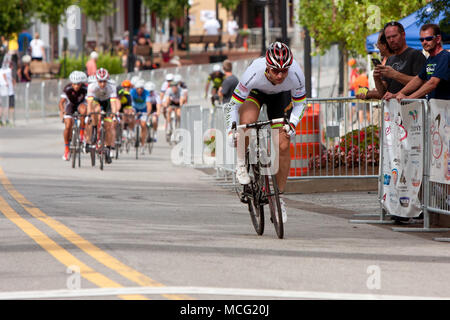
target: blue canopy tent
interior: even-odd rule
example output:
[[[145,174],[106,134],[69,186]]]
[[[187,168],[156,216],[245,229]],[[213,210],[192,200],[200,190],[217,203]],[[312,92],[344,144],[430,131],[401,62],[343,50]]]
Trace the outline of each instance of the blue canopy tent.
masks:
[[[398,21],[398,22],[402,24],[405,30],[406,38],[407,45],[412,48],[421,50],[422,46],[420,41],[419,36],[421,24],[419,24],[419,20],[418,15],[419,10],[408,16]],[[366,48],[369,53],[374,52],[378,52],[378,50],[375,46],[378,40],[379,32],[366,37]],[[432,23],[438,24],[444,17],[444,13],[440,13],[442,14],[436,19]],[[449,43],[442,45],[446,49],[450,49],[450,44]]]

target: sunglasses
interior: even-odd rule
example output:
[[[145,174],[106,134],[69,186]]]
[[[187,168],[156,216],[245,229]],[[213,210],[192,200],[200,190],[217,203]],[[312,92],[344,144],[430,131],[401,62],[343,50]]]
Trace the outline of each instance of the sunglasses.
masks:
[[[430,41],[434,39],[435,38],[436,38],[435,34],[434,36],[422,37],[419,38],[420,42],[422,42],[426,40],[426,41]]]
[[[287,68],[282,69],[270,68],[271,72],[275,73],[273,74],[278,74],[283,73],[283,74],[288,72],[290,70]]]

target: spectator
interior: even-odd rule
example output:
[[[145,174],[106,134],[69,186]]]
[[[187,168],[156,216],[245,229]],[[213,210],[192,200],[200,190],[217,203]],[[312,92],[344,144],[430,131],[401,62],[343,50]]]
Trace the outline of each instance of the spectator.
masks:
[[[127,31],[125,31],[123,35],[123,38],[120,40],[119,47],[126,51],[128,49],[129,43],[129,32]]]
[[[136,62],[135,60],[134,72],[137,72],[142,70],[143,68],[143,62],[141,57],[137,57]]]
[[[381,58],[381,65],[386,65],[387,59],[394,54],[393,50],[390,48],[387,42],[384,32],[383,28],[379,33],[379,35],[378,40],[376,45],[379,50]],[[375,88],[374,90],[370,90],[366,93],[362,92],[356,95],[357,98],[362,99],[380,99],[383,97]],[[370,86],[373,88],[374,84],[373,86]],[[373,78],[373,73],[372,76]]]
[[[220,24],[216,18],[209,18],[204,24],[203,28],[204,30],[204,34],[207,35],[219,35],[219,31],[221,27]],[[204,51],[206,52],[208,48],[209,44],[210,43],[205,43]]]
[[[144,38],[146,43],[146,44],[151,45],[151,39],[150,34],[147,29],[146,26],[146,24],[141,24],[141,25],[138,32],[137,36],[138,40],[140,38]]]
[[[28,33],[28,31],[24,29],[19,35],[18,39],[18,43],[19,47],[18,46],[19,54],[19,58],[22,58],[26,53],[27,55],[28,51],[30,44],[32,40],[32,36]]]
[[[353,58],[348,61],[348,65],[351,69],[350,76],[349,84],[351,85],[349,86],[350,92],[350,96],[355,96],[355,92],[356,92],[354,85],[354,83],[359,74],[358,75],[358,70],[356,64],[356,60]]]
[[[8,41],[7,53],[10,57],[12,62],[13,62],[13,70],[17,70],[18,62],[18,37],[16,33],[14,33]]]
[[[227,23],[227,31],[229,35],[229,40],[228,45],[230,49],[234,47],[237,35],[237,33],[239,29],[239,27],[237,23],[234,19],[232,15],[230,13],[229,19]]]
[[[428,99],[437,99],[450,100],[450,53],[442,48],[442,35],[439,26],[435,24],[424,24],[420,30],[420,39],[423,48],[429,55],[425,64],[419,74],[412,79],[397,95],[391,95],[389,98],[395,97],[398,101],[405,99],[414,99],[422,97],[426,95]]]
[[[39,33],[35,32],[34,39],[30,42],[31,54],[32,61],[36,60],[37,61],[41,61],[45,60],[45,46],[44,42],[40,39]]]
[[[227,59],[223,63],[223,69],[225,76],[225,78],[220,88],[219,89],[219,96],[221,99],[223,104],[229,102],[234,91],[239,82],[238,78],[232,73],[232,65],[231,61]]]
[[[31,57],[28,55],[24,55],[22,58],[22,63],[20,67],[18,68],[17,73],[17,78],[19,82],[30,82],[31,80],[31,72],[30,67]]]
[[[407,46],[404,28],[399,22],[388,22],[383,29],[389,46],[395,54],[388,58],[385,65],[379,65],[375,67],[374,74],[375,85],[379,94],[384,97],[388,93],[397,93],[415,76],[419,73],[423,66],[426,59],[422,52],[414,49]]]
[[[16,84],[15,80],[12,73],[12,62],[8,60],[5,60],[0,71],[0,76],[4,90],[0,90],[5,92],[4,96],[7,97],[8,103],[8,110],[6,113],[6,125],[9,125],[9,119],[14,119],[15,95],[14,89]]]
[[[86,66],[86,72],[88,76],[95,76],[97,71],[97,65],[98,53],[94,51],[90,53],[90,60],[87,61]]]

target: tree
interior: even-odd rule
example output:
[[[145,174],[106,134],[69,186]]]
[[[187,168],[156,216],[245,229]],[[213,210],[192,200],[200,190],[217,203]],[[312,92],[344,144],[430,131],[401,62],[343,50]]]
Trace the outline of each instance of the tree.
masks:
[[[112,15],[114,12],[114,8],[112,0],[94,0],[96,1],[88,0],[79,0],[79,4],[82,11],[85,16],[93,21],[95,25],[96,33],[96,43],[99,47],[99,32],[98,23],[101,22],[102,18],[107,15]]]
[[[380,30],[385,23],[394,20],[398,20],[421,8],[426,4],[426,0],[399,0],[395,1],[389,0],[357,0],[353,1],[341,0],[300,0],[298,15],[298,20],[301,25],[307,27],[314,41],[315,48],[317,53],[323,53],[329,49],[331,45],[338,44],[343,58],[344,79],[348,79],[347,70],[347,62],[349,55],[366,55],[365,40],[367,36]],[[344,92],[347,92],[347,81],[344,81]]]
[[[41,21],[50,25],[50,36],[51,58],[56,60],[58,57],[58,26],[63,22],[63,18],[65,15],[66,10],[70,5],[74,4],[74,0],[34,0],[33,4],[36,10],[36,15]]]
[[[450,6],[448,0],[435,0],[431,1],[429,6],[425,7],[419,12],[419,16],[420,22],[424,24],[430,22],[439,17],[441,13],[444,13],[444,19],[441,20],[439,24],[440,24],[441,31],[450,36]],[[429,10],[429,8],[432,9],[433,10]]]
[[[185,10],[189,5],[189,0],[143,0],[143,4],[158,16],[158,18],[164,19],[165,18],[178,18],[184,16]]]
[[[237,6],[238,6],[241,1],[242,0],[216,0],[221,6],[230,11],[231,10],[235,10]]]
[[[14,33],[18,33],[29,26],[31,18],[33,14],[33,8],[31,0],[0,0],[0,22],[0,34],[8,38]]]

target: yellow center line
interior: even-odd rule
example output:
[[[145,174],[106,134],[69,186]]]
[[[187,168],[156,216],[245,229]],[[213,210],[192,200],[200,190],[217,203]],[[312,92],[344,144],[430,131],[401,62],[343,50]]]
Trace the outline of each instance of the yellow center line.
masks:
[[[0,166],[0,181],[8,192],[29,214],[43,222],[63,237],[75,245],[96,260],[131,281],[142,286],[157,286],[162,287],[164,285],[156,281],[126,265],[83,238],[66,226],[59,222],[48,216],[25,198],[22,194],[17,191],[6,176],[2,168]],[[191,297],[180,295],[162,295],[168,299],[181,300],[193,299]]]
[[[102,288],[121,288],[124,287],[114,281],[99,273],[85,264],[59,245],[45,234],[42,232],[32,224],[23,218],[6,202],[4,198],[0,196],[0,210],[3,214],[6,217],[15,224],[32,239],[49,253],[57,260],[67,267],[77,266],[80,270],[80,275],[94,284]],[[126,296],[119,296],[124,299],[142,299],[146,297],[137,295],[128,295]]]

